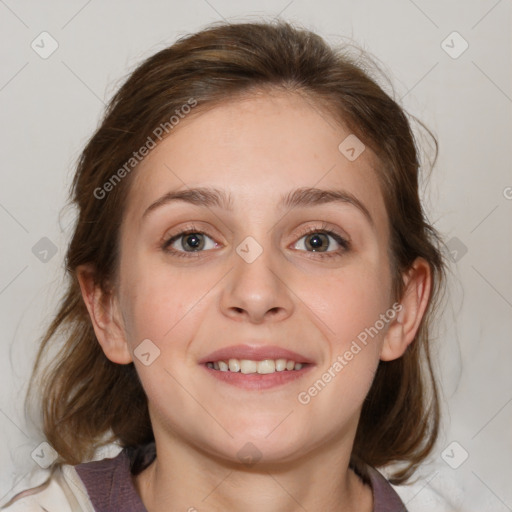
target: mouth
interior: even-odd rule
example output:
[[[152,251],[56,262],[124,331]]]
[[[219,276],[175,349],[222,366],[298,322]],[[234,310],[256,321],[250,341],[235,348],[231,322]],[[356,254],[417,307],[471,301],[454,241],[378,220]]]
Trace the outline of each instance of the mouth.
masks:
[[[306,374],[314,365],[312,360],[298,353],[277,347],[240,345],[216,351],[199,361],[199,362],[211,376],[223,382],[247,389],[254,389],[261,390],[283,385],[292,382]]]
[[[299,371],[308,363],[301,363],[291,360],[282,358],[278,359],[266,359],[258,361],[257,360],[241,359],[232,358],[227,360],[210,361],[206,363],[207,367],[214,370],[224,372],[229,372],[246,374],[258,374],[263,375],[286,371]]]

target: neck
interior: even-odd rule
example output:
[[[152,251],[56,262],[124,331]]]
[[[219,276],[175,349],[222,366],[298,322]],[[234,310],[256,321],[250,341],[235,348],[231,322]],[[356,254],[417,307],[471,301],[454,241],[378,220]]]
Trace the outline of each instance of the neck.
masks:
[[[320,450],[301,459],[283,463],[257,463],[252,466],[226,461],[198,451],[195,447],[173,443],[162,447],[157,443],[157,458],[134,481],[141,498],[149,512],[180,510],[191,512],[238,510],[253,512],[264,510],[268,512],[293,512],[307,510],[321,510],[325,512],[370,512],[373,508],[372,490],[348,467],[349,457],[344,451]]]

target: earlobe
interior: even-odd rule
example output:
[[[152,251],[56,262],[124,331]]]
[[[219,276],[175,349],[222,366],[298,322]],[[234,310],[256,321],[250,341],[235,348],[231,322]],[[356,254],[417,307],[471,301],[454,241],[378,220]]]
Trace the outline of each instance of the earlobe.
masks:
[[[396,359],[402,356],[405,352],[407,348],[414,340],[428,305],[431,288],[431,273],[430,266],[427,261],[422,258],[417,258],[410,267],[403,275],[404,285],[404,289],[400,303],[401,307],[396,317],[389,326],[381,351],[380,359],[384,361],[388,361]]]
[[[94,270],[91,265],[82,265],[77,268],[76,275],[81,289],[82,297],[86,306],[98,341],[108,359],[119,364],[127,364],[133,361],[125,338],[121,315],[119,314],[116,300],[113,293],[104,291],[100,285],[96,283]]]

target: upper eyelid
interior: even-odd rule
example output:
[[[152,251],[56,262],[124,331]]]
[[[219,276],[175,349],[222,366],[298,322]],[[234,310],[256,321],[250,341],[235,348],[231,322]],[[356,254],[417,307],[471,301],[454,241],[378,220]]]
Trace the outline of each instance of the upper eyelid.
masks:
[[[309,221],[312,222],[319,222],[322,224],[318,226],[304,226],[299,229],[299,234],[302,236],[316,230],[320,232],[323,231],[331,231],[350,241],[350,237],[346,231],[340,228],[337,228],[333,225],[324,221]],[[214,236],[209,234],[208,229],[197,226],[192,224],[192,225],[182,227],[175,233],[169,236],[167,230],[162,237],[163,241],[179,236],[182,236],[188,233],[201,233],[210,237]]]
[[[298,234],[294,235],[298,237],[297,241],[310,234],[313,234],[317,232],[324,232],[331,236],[335,235],[346,241],[347,244],[352,245],[351,237],[343,230],[338,230],[331,226],[323,220],[321,226],[306,226],[300,229]],[[206,236],[216,243],[219,243],[205,229],[201,229],[199,226],[192,226],[184,227],[174,234],[167,236],[165,234],[162,240],[162,246],[167,247],[173,242],[189,234],[198,233],[202,234]]]
[[[319,226],[307,226],[301,229],[300,232],[301,236],[304,236],[308,234],[315,233],[316,231],[321,232],[331,232],[336,235],[344,239],[348,242],[351,242],[351,238],[349,234],[344,230],[329,223],[325,221],[318,221],[322,224]]]

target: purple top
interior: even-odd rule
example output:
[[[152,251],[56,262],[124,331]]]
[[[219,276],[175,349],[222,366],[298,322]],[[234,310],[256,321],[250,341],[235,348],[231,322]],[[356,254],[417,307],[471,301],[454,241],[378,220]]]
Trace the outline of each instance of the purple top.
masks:
[[[78,464],[75,468],[86,489],[96,512],[109,512],[116,510],[127,512],[148,512],[145,507],[133,483],[131,472],[132,462],[126,448],[115,457],[86,463]],[[374,468],[368,467],[369,483],[373,491],[374,507],[373,512],[408,512],[400,498],[384,476]],[[148,466],[154,457],[154,451],[146,456],[142,463],[143,467]]]

